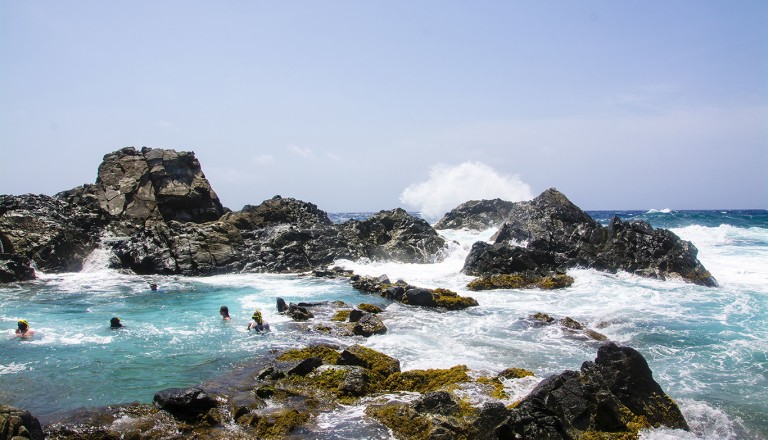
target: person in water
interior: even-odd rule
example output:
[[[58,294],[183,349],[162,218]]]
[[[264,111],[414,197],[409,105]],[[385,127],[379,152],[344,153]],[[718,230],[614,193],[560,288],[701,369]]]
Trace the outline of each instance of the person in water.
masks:
[[[154,283],[150,283],[149,285],[151,290],[153,291],[157,291],[158,289],[158,285]]]
[[[18,328],[16,329],[15,334],[17,337],[26,338],[33,336],[36,333],[29,326],[28,322],[23,319],[18,320]]]
[[[263,331],[270,331],[269,324],[265,321],[264,321],[260,312],[257,308],[253,314],[251,320],[248,325],[247,329],[249,330],[253,329],[260,332]]]
[[[228,307],[226,306],[221,306],[220,309],[220,316],[221,314],[223,320],[227,321],[231,320],[231,318],[229,314]]]
[[[110,328],[114,329],[123,327],[123,326],[120,321],[120,318],[116,317],[112,317],[110,321]]]

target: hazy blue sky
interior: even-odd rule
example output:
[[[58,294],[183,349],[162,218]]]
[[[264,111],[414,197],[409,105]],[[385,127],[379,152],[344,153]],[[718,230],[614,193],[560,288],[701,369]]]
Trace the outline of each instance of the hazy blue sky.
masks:
[[[470,198],[527,198],[555,186],[584,209],[623,209],[768,208],[768,1],[761,1],[330,1],[38,1],[0,0],[0,193],[53,193],[94,181],[103,155],[128,145],[194,151],[223,203],[234,210],[278,194],[313,202],[326,211],[377,210],[401,206],[438,213]]]

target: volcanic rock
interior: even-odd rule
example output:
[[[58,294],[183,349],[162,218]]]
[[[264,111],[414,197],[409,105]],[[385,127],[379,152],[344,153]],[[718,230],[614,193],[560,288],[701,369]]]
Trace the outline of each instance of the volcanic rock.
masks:
[[[444,215],[434,226],[435,229],[460,229],[483,230],[496,226],[497,227],[503,223],[508,214],[515,204],[512,202],[502,200],[497,198],[492,200],[474,200],[466,202],[460,205]]]
[[[40,270],[47,272],[80,271],[85,259],[98,245],[101,232],[108,221],[102,212],[86,207],[74,205],[49,196],[27,194],[19,196],[0,195],[0,239],[4,253],[17,254],[33,261]]]
[[[612,272],[620,270],[643,276],[663,279],[676,277],[699,285],[716,286],[717,282],[696,258],[697,250],[692,243],[682,240],[673,233],[665,229],[655,229],[645,222],[639,221],[624,222],[615,217],[606,228],[595,221],[555,189],[549,189],[530,202],[516,202],[507,215],[505,223],[497,234],[493,245],[476,243],[467,257],[462,272],[477,276],[503,273],[510,274],[525,271],[534,271],[543,275],[550,272],[563,272],[566,267],[587,267]]]
[[[16,254],[0,253],[0,283],[5,283],[19,281],[28,281],[36,278],[34,269],[30,265],[30,260],[24,256]]]
[[[200,414],[204,414],[218,405],[217,401],[200,388],[193,387],[191,388],[171,388],[163,390],[155,394],[153,399],[159,408],[167,411],[175,416],[188,417],[193,417]]]

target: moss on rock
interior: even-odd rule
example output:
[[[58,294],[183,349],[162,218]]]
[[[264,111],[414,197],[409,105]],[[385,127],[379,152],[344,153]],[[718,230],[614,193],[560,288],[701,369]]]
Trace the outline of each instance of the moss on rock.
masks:
[[[467,308],[467,307],[478,306],[478,302],[473,298],[459,296],[457,293],[447,289],[438,288],[431,291],[435,295],[434,299],[438,307],[442,307],[451,310],[461,310]]]
[[[479,277],[467,284],[467,288],[472,291],[502,289],[518,289],[536,287],[547,290],[567,287],[573,284],[574,278],[564,274],[556,274],[548,276],[542,276],[534,274],[523,273],[521,274],[496,274],[487,276]]]
[[[283,409],[267,413],[250,413],[241,417],[236,421],[240,424],[252,427],[259,438],[269,439],[278,438],[282,438],[309,420],[309,413],[292,409]]]
[[[340,322],[344,322],[348,320],[351,313],[351,310],[340,310],[335,313],[335,315],[330,319],[333,321]]]
[[[447,369],[439,369],[413,370],[395,373],[389,376],[384,384],[384,389],[392,391],[407,391],[423,393],[445,389],[449,389],[459,383],[469,382],[472,379],[467,375],[468,369],[464,364]]]
[[[277,360],[282,362],[291,361],[299,361],[311,358],[317,358],[322,359],[323,363],[333,365],[338,361],[339,353],[335,350],[329,347],[321,345],[315,345],[300,349],[292,349],[285,352],[278,356]]]
[[[381,307],[371,304],[365,303],[361,303],[357,308],[365,312],[377,314],[383,312],[383,310]]]
[[[403,439],[424,440],[428,439],[432,426],[430,419],[426,417],[421,416],[405,404],[397,403],[389,403],[391,404],[373,406],[367,407],[365,414],[379,421],[394,432],[396,437]]]

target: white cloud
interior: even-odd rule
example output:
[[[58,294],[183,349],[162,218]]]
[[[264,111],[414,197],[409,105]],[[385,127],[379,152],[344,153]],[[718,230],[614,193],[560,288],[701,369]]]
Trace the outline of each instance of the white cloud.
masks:
[[[314,153],[311,149],[299,146],[294,144],[290,144],[287,148],[289,151],[297,155],[308,159],[314,157]]]
[[[437,164],[431,167],[429,181],[409,185],[401,194],[400,201],[406,205],[419,211],[427,219],[436,219],[460,204],[470,200],[488,199],[499,198],[510,201],[528,200],[533,197],[529,185],[521,181],[518,176],[510,176],[499,174],[492,168],[480,162],[465,162],[455,166]]]

